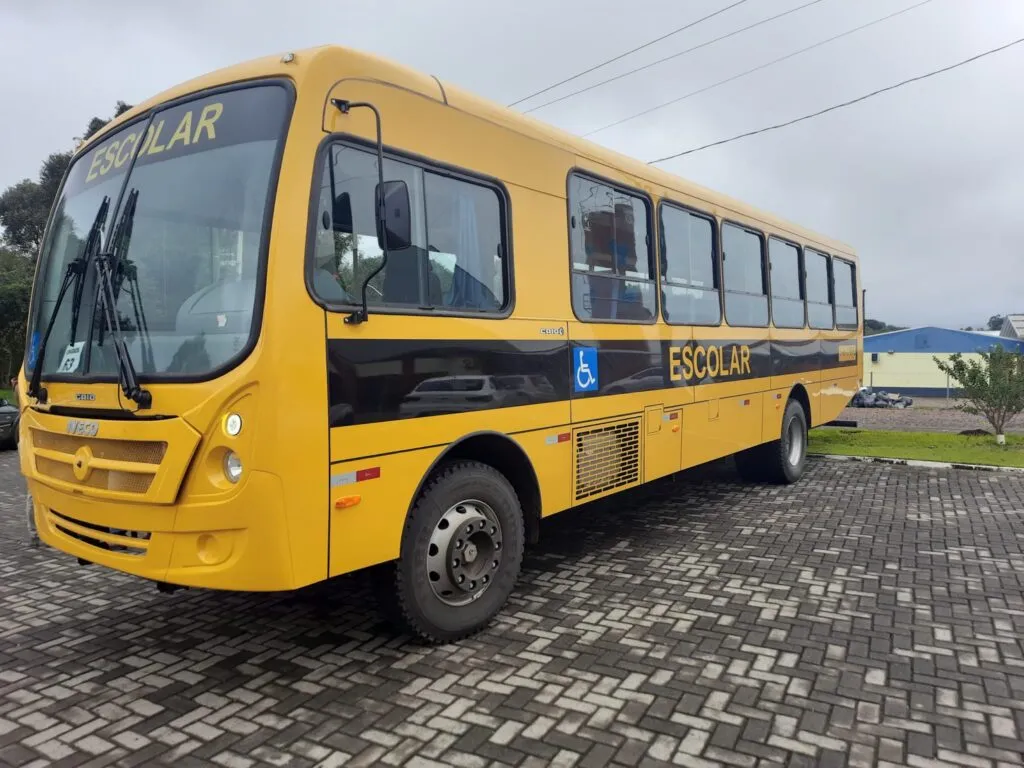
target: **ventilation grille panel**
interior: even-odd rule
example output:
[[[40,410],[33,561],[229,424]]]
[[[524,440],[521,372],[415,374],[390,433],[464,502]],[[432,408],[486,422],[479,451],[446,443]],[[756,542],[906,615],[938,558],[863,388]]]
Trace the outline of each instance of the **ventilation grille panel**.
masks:
[[[640,477],[640,421],[633,421],[580,430],[575,433],[575,499],[579,501],[639,483]]]

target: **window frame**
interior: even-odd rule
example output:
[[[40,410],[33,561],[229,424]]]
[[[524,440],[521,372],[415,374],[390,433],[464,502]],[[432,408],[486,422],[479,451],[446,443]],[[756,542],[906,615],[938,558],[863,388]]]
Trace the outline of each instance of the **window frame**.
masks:
[[[415,153],[383,144],[384,159],[403,163],[438,175],[491,189],[496,192],[499,202],[499,222],[505,251],[503,260],[506,303],[498,312],[462,310],[443,307],[431,308],[391,305],[373,305],[369,307],[370,314],[428,317],[452,317],[497,320],[507,319],[513,314],[516,304],[515,275],[511,200],[506,186],[500,179],[446,163]],[[359,310],[359,305],[329,301],[319,296],[313,287],[313,273],[315,262],[316,233],[319,222],[319,194],[324,178],[324,162],[333,146],[340,145],[372,153],[376,161],[376,142],[344,132],[335,132],[324,137],[318,146],[315,154],[308,209],[304,272],[304,279],[307,291],[313,302],[329,313],[339,314]]]
[[[833,256],[830,267],[830,279],[832,294],[834,329],[846,331],[856,330],[860,327],[861,317],[861,312],[859,304],[859,293],[857,283],[857,266],[852,260],[838,256]],[[838,311],[839,307],[835,283],[835,264],[838,261],[850,268],[853,306],[856,319],[853,325],[845,324],[841,326],[838,321]]]
[[[569,273],[569,304],[574,317],[580,322],[595,324],[636,325],[641,326],[656,325],[661,316],[659,256],[657,252],[657,238],[653,235],[654,225],[653,217],[654,205],[651,195],[640,189],[605,177],[574,165],[568,170],[565,187],[567,250]],[[573,239],[571,191],[571,184],[574,176],[576,176],[605,185],[620,192],[642,200],[646,208],[647,238],[646,244],[650,281],[654,288],[655,307],[650,321],[643,321],[620,319],[584,318],[577,315],[573,291],[573,275],[578,274],[592,274],[575,270],[573,259]],[[614,279],[627,280],[616,275],[611,275]]]
[[[819,302],[811,302],[807,296],[806,281],[807,277],[806,268],[806,259],[804,264],[803,280],[805,284],[805,315],[807,319],[807,330],[824,331],[836,330],[835,305],[832,263],[832,257],[829,253],[812,246],[805,246],[804,251],[809,251],[824,258],[826,263],[826,280],[828,305],[831,309],[832,324],[828,327],[818,327],[810,325],[810,304],[823,305]]]
[[[725,313],[723,293],[724,281],[722,271],[720,231],[716,217],[697,208],[677,202],[669,198],[661,198],[657,205],[657,224],[659,303],[659,316],[665,324],[676,327],[721,327],[725,321]],[[718,295],[719,319],[717,323],[699,323],[693,322],[681,323],[669,321],[664,314],[664,287],[667,283],[667,260],[665,254],[665,244],[663,220],[663,210],[666,207],[706,220],[711,224],[712,236],[712,264],[714,279],[717,284],[715,291]]]
[[[721,277],[723,300],[723,320],[729,327],[742,328],[770,328],[772,324],[771,309],[771,297],[770,272],[768,268],[767,238],[762,230],[734,219],[722,218],[720,222],[720,251]],[[766,294],[755,294],[744,291],[731,291],[737,295],[758,296],[764,296],[767,301],[768,316],[765,325],[734,325],[729,321],[727,311],[729,290],[726,284],[725,267],[724,260],[727,255],[724,251],[724,229],[726,225],[733,226],[758,237],[760,245],[760,256],[762,279]]]
[[[771,327],[782,330],[808,330],[808,307],[804,265],[804,247],[796,241],[774,234],[768,234],[767,241],[766,254],[768,266],[769,312]],[[801,302],[803,306],[803,324],[799,326],[781,326],[776,323],[774,311],[774,295],[772,291],[772,279],[770,246],[772,239],[784,244],[795,247],[797,252],[798,286]],[[783,299],[789,301],[793,299]]]

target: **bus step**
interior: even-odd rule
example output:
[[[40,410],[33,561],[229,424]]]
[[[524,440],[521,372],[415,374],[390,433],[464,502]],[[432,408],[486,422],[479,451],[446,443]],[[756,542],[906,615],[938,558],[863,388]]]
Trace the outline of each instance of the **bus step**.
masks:
[[[824,424],[823,426],[842,427],[846,427],[857,428],[858,422],[854,420],[834,420]]]

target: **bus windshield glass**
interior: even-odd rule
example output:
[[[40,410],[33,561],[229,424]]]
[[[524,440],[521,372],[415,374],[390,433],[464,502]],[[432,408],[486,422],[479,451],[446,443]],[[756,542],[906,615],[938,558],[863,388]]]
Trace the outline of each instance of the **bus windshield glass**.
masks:
[[[206,375],[223,368],[246,352],[257,330],[258,277],[261,273],[275,165],[288,111],[289,93],[280,85],[260,85],[201,97],[160,110],[111,134],[73,163],[58,199],[41,254],[29,356],[30,371],[54,308],[69,264],[83,255],[88,234],[104,198],[111,200],[102,234],[110,266],[118,321],[139,378]],[[43,357],[42,376],[115,378],[118,368],[116,351],[98,298],[97,271],[93,253],[75,290],[70,290],[59,307]],[[111,242],[119,225],[123,236]]]

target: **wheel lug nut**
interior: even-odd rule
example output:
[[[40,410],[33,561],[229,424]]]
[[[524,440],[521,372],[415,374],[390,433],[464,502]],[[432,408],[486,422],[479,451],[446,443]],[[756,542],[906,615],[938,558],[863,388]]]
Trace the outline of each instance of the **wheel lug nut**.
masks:
[[[464,575],[460,575],[458,578],[458,581],[460,584],[465,582],[465,577]]]

